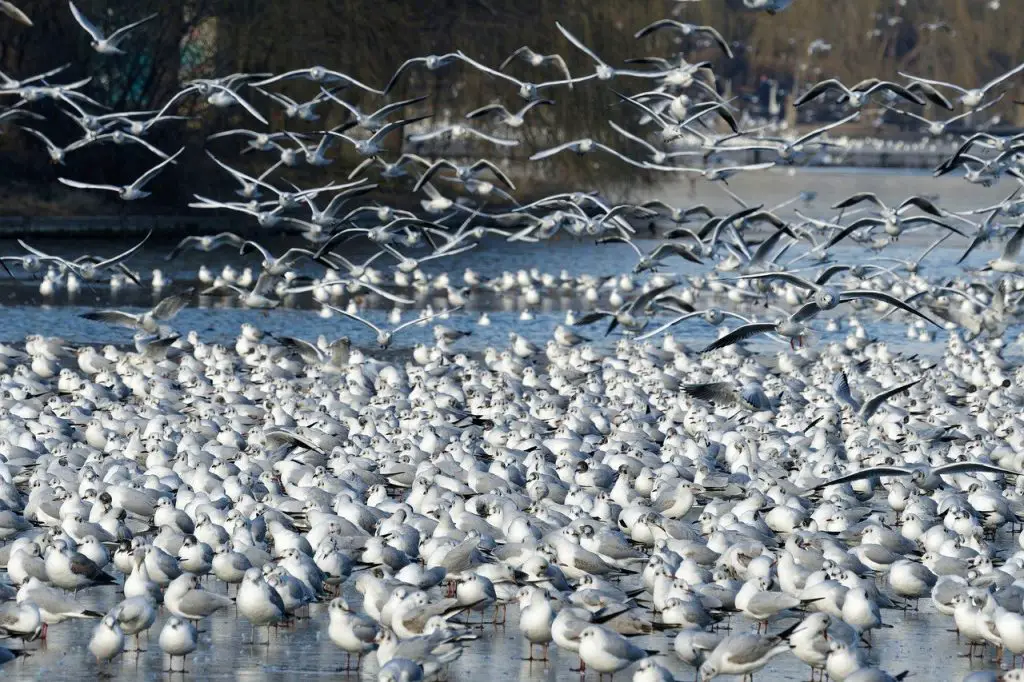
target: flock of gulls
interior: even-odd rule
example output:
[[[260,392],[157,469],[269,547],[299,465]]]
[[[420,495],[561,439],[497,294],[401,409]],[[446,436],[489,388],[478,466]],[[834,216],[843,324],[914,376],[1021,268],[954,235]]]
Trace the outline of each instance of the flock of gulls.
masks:
[[[970,681],[1024,679],[1016,660],[1024,651],[1024,420],[1024,372],[1007,356],[1006,332],[1021,312],[1024,136],[971,135],[935,173],[986,186],[1006,179],[1015,189],[998,204],[952,213],[935,197],[913,196],[892,207],[871,193],[850,195],[823,218],[747,203],[727,186],[731,176],[798,163],[835,144],[828,135],[874,105],[924,118],[943,108],[969,117],[1020,83],[1024,63],[975,88],[901,73],[901,81],[821,82],[807,89],[794,104],[837,95],[847,115],[790,139],[739,129],[731,104],[718,94],[709,62],[688,63],[683,53],[614,67],[564,26],[556,26],[568,45],[592,62],[591,72],[571,74],[563,57],[522,48],[496,67],[458,51],[409,59],[381,89],[320,65],[281,74],[236,74],[186,83],[159,111],[111,113],[85,93],[90,79],[61,84],[61,66],[37,75],[0,75],[0,121],[36,139],[58,166],[79,148],[111,143],[153,157],[152,169],[120,186],[61,176],[63,185],[140,201],[183,150],[160,150],[146,139],[152,128],[182,124],[179,108],[190,97],[231,112],[238,127],[211,135],[210,161],[238,182],[237,197],[196,197],[192,207],[248,214],[270,235],[293,235],[296,245],[280,255],[232,233],[185,238],[170,255],[226,249],[260,252],[259,272],[202,275],[203,288],[168,292],[150,311],[92,311],[87,318],[135,330],[133,346],[99,348],[36,335],[0,348],[0,661],[26,676],[52,628],[90,619],[88,649],[103,674],[113,674],[144,638],[157,642],[168,671],[182,675],[218,618],[237,617],[252,625],[251,653],[302,628],[326,632],[346,669],[376,669],[381,682],[443,679],[451,662],[502,627],[521,633],[524,656],[563,675],[629,673],[636,682],[669,682],[682,662],[703,679],[754,674],[777,658],[794,657],[815,677],[862,682],[904,679],[905,668],[885,672],[873,663],[872,644],[894,637],[916,642],[914,609],[937,614],[951,629],[947,644],[981,660]],[[591,192],[572,192],[520,204],[508,167],[484,157],[471,162],[396,152],[391,134],[412,125],[411,143],[465,137],[508,148],[539,106],[556,106],[558,92],[587,83],[613,90],[637,123],[616,148],[588,139],[561,142],[530,157],[600,153],[645,170],[700,175],[733,196],[735,211],[716,214],[703,205],[614,204]],[[412,325],[433,325],[434,342],[382,360],[346,339],[275,337],[247,323],[232,346],[173,330],[174,316],[199,296],[236,296],[240,306],[270,309],[289,295],[311,295],[338,323],[371,327],[381,350]],[[636,260],[616,277],[442,271],[446,260],[488,241],[543,243],[565,232],[566,238],[628,245]],[[595,305],[558,328],[542,347],[513,332],[506,348],[460,351],[470,323],[458,310],[475,294],[540,297],[567,290]],[[436,123],[427,113],[410,113],[425,97],[388,102],[385,95],[409,70],[477,69],[494,79],[506,102],[473,109],[463,122]],[[64,284],[141,279],[130,267],[146,239],[117,256],[64,259],[22,241],[23,253],[3,255],[3,267]],[[953,235],[966,239],[960,261],[992,242],[1000,255],[956,278],[928,278],[926,264]],[[155,15],[103,29],[68,2],[95,51],[116,60]],[[314,188],[297,188],[281,175],[299,164],[331,168],[335,145],[347,145],[365,160],[339,180]],[[872,338],[869,320],[903,321],[916,341],[947,340],[932,356],[901,354]],[[269,129],[266,106],[310,127],[328,106],[347,110],[348,122],[317,134]],[[715,29],[666,18],[636,32],[672,31],[690,45],[731,46]],[[43,100],[78,123],[82,138],[60,145],[44,133]],[[416,196],[416,212],[359,199],[376,188],[374,174]],[[225,138],[272,160],[256,177],[225,162]],[[924,253],[908,262],[884,256],[887,246],[912,232],[928,234]],[[403,321],[402,310],[423,289],[442,293],[451,305]],[[358,302],[371,294],[400,306],[387,324],[370,323]],[[848,318],[845,340],[815,345],[813,325],[837,328],[833,309]],[[692,350],[681,340],[694,324],[720,328],[716,341]],[[736,149],[757,149],[766,161],[740,166],[727,160]],[[348,92],[379,98],[379,109],[364,112],[345,99]],[[751,9],[780,12],[788,0],[744,0]],[[292,99],[296,80],[318,85],[313,100]],[[654,224],[667,227],[652,250],[639,237]],[[837,261],[839,247],[872,255],[847,264]],[[5,0],[2,12],[30,27],[31,19]],[[350,260],[355,243],[374,247],[369,260]],[[691,277],[671,273],[685,262]]]

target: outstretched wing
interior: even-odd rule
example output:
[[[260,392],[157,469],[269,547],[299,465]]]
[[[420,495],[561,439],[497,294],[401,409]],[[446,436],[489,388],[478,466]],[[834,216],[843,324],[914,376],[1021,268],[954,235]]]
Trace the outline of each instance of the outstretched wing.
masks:
[[[808,490],[807,492],[817,491],[830,486],[843,484],[856,481],[879,476],[907,476],[912,474],[914,470],[890,466],[880,466],[861,470],[839,477],[818,485]]]
[[[691,396],[707,402],[729,404],[737,401],[737,394],[731,385],[727,382],[711,382],[709,383],[692,384],[683,386],[683,391]]]
[[[881,392],[870,399],[863,405],[860,412],[863,420],[869,419],[886,400],[896,395],[906,391],[924,379],[920,378],[918,379]]]
[[[754,323],[741,326],[713,342],[700,351],[700,355],[732,345],[762,333],[767,333],[775,330],[776,326],[774,323]]]
[[[157,303],[152,311],[152,315],[155,319],[162,320],[168,320],[172,318],[181,310],[188,305],[195,291],[192,287],[186,290],[177,294],[166,297]]]
[[[139,320],[138,316],[115,310],[102,310],[98,311],[88,312],[81,315],[83,319],[108,323],[123,327],[134,328],[137,326]]]
[[[937,475],[943,475],[976,472],[1002,473],[1000,474],[1019,476],[1023,473],[982,462],[956,462],[943,465],[932,470],[932,474]]]
[[[848,290],[840,293],[840,301],[846,301],[858,298],[863,298],[881,301],[910,313],[921,318],[941,329],[941,325],[920,311],[898,298],[883,292],[868,290]]]
[[[853,398],[846,373],[840,370],[833,378],[832,385],[836,398],[842,402],[850,406],[855,412],[859,412],[861,405]]]

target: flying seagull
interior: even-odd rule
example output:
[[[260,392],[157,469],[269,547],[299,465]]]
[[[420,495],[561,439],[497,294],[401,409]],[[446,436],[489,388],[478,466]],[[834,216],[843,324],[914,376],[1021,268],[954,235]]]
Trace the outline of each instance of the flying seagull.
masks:
[[[123,50],[118,47],[118,43],[126,37],[129,31],[157,17],[156,12],[138,21],[129,24],[120,28],[105,38],[103,33],[85,17],[73,2],[69,0],[69,6],[75,19],[79,24],[92,38],[91,45],[96,52],[107,55],[124,54]]]

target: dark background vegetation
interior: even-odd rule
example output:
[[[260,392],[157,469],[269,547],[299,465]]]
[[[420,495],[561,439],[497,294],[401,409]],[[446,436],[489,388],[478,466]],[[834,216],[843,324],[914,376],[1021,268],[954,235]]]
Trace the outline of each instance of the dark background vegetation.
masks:
[[[590,61],[563,39],[553,24],[560,21],[613,66],[632,56],[669,56],[682,48],[690,62],[709,59],[714,65],[720,91],[752,96],[763,76],[774,78],[786,92],[812,80],[834,76],[850,83],[871,76],[895,78],[898,70],[964,84],[979,84],[1024,60],[1024,2],[1004,0],[996,10],[988,0],[799,0],[775,17],[743,10],[741,0],[709,0],[681,3],[653,0],[79,0],[78,7],[107,31],[156,11],[161,17],[141,28],[124,44],[127,56],[109,57],[94,53],[63,0],[17,0],[36,25],[31,28],[0,20],[0,69],[16,78],[68,63],[73,66],[53,80],[61,83],[92,75],[84,92],[116,110],[159,108],[189,77],[224,75],[234,72],[276,72],[322,63],[381,88],[405,58],[460,49],[494,67],[520,45],[564,55],[574,75],[592,72]],[[0,127],[0,215],[49,210],[70,193],[54,181],[58,175],[114,183],[126,182],[153,164],[151,155],[136,149],[102,145],[69,155],[67,167],[52,167],[38,142],[10,125]],[[194,191],[224,197],[227,185],[201,153],[208,133],[258,123],[237,109],[216,110],[193,98],[185,101],[179,113],[193,114],[197,120],[155,129],[147,139],[168,152],[187,145],[182,164],[155,183],[155,202],[181,207]],[[486,144],[471,151],[494,158],[509,154],[521,159],[544,144],[589,136],[626,148],[630,145],[608,130],[607,120],[634,121],[604,83],[594,82],[573,91],[554,90],[557,106],[535,109],[526,129],[516,132],[524,144],[508,152]],[[516,108],[523,103],[509,84],[487,78],[458,63],[436,72],[414,67],[390,96],[432,95],[425,105],[439,124],[494,100]],[[716,26],[735,47],[735,59],[727,60],[715,46],[665,31],[634,41],[636,29],[675,12],[677,19]],[[585,185],[635,175],[635,169],[610,161],[581,163],[572,155],[559,155],[544,177]],[[321,106],[322,119],[314,124],[289,121],[261,95],[245,88],[239,92],[266,113],[275,129],[318,131],[338,124],[346,117],[339,107]],[[332,151],[340,160],[326,169],[287,169],[287,177],[299,184],[344,178],[359,159],[339,144]],[[60,145],[74,140],[80,131],[49,102],[30,105],[50,119],[38,125]],[[546,66],[534,71],[521,61],[510,68],[512,74],[535,82],[559,78],[557,70]],[[317,85],[297,80],[272,86],[296,99],[315,96]],[[349,88],[339,95],[363,108],[375,109],[381,98]],[[233,163],[242,146],[241,139],[216,141],[217,154]],[[647,88],[650,81],[617,79],[613,86],[633,93]],[[274,156],[247,155],[245,165],[255,171],[275,161]],[[1009,97],[990,113],[1018,116]],[[808,55],[808,46],[818,38],[832,45],[830,50]],[[943,22],[932,30],[923,24]]]

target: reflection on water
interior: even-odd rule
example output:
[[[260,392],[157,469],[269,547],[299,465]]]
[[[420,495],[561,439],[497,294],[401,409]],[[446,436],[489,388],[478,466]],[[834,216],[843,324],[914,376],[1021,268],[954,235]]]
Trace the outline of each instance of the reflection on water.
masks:
[[[187,661],[187,674],[163,672],[167,664],[155,642],[167,614],[162,612],[150,633],[150,641],[142,640],[143,653],[127,652],[101,670],[86,649],[95,621],[69,621],[50,628],[49,640],[45,647],[33,642],[27,646],[33,654],[28,662],[14,662],[1,669],[5,679],[77,680],[104,671],[119,680],[172,678],[257,680],[292,682],[299,677],[376,681],[377,663],[373,655],[365,657],[360,671],[344,671],[345,655],[327,638],[327,604],[312,605],[309,617],[272,634],[269,645],[253,645],[250,625],[229,611],[202,622],[199,648]],[[876,632],[874,648],[867,650],[870,660],[893,674],[909,669],[918,680],[959,680],[970,670],[995,668],[993,661],[952,655],[967,647],[958,647],[955,634],[947,630],[951,620],[934,612],[928,600],[921,600],[921,612],[883,610],[883,620],[895,629]],[[450,681],[491,679],[498,681],[547,682],[580,677],[568,671],[579,659],[552,646],[550,662],[526,661],[527,647],[518,630],[516,607],[511,607],[505,626],[486,626],[450,669]],[[692,680],[696,672],[679,661],[672,651],[673,632],[637,638],[635,643],[663,653],[658,659],[681,680]],[[793,656],[784,654],[755,676],[761,680],[806,680],[809,668]],[[89,588],[79,594],[82,601],[103,612],[117,602],[112,588]],[[737,614],[729,622],[733,628],[744,629],[752,625]],[[615,679],[629,679],[629,671],[617,675]],[[349,602],[357,602],[358,595],[353,591]],[[257,640],[263,643],[265,635],[261,630]],[[587,679],[597,679],[596,673],[588,673]],[[773,633],[783,625],[773,625]]]

